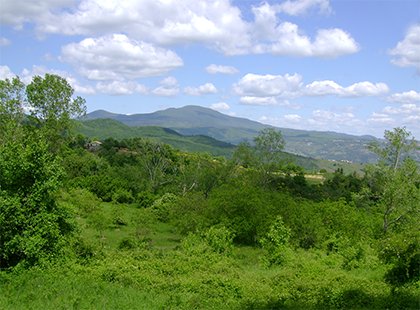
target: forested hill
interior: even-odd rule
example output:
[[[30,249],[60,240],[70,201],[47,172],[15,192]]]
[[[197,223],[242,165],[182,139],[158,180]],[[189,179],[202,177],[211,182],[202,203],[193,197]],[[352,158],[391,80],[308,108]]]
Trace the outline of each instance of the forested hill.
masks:
[[[208,136],[198,135],[185,136],[171,129],[155,126],[128,126],[116,120],[110,119],[95,119],[77,123],[76,131],[90,138],[103,140],[109,138],[119,139],[117,140],[141,137],[150,138],[170,145],[181,150],[191,152],[204,152],[216,156],[221,156],[230,157],[234,151],[235,145],[230,143],[217,140]]]
[[[183,135],[172,129],[155,126],[128,126],[119,121],[111,119],[95,119],[78,122],[76,128],[77,132],[92,139],[98,139],[103,140],[109,138],[113,138],[119,140],[140,137],[150,138],[156,141],[163,142],[183,151],[207,153],[216,156],[231,157],[236,147],[236,146],[230,143],[221,141],[205,135]],[[333,163],[328,161],[315,159],[284,152],[284,158],[304,168],[309,171],[317,171],[321,169],[325,169],[329,171],[333,171],[338,167]],[[342,163],[344,170],[358,170],[359,168]]]
[[[158,126],[172,129],[183,135],[205,135],[221,141],[236,144],[245,140],[251,141],[262,129],[270,126],[243,118],[229,116],[207,108],[196,106],[186,106],[181,108],[171,108],[153,113],[126,115],[112,113],[102,110],[95,111],[86,115],[85,120],[102,119],[112,119],[117,120],[129,126]],[[356,136],[332,132],[322,132],[279,128],[284,136],[286,143],[285,151],[303,156],[317,158],[335,160],[347,160],[355,162],[372,162],[376,160],[376,156],[366,149],[367,144],[377,139],[371,136]]]

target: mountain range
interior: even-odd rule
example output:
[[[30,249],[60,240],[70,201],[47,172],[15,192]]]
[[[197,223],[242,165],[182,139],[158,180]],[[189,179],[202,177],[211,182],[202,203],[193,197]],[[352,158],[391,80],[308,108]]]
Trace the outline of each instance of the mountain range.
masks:
[[[101,109],[87,114],[83,120],[112,119],[133,128],[154,126],[172,130],[181,135],[188,136],[206,136],[226,143],[235,145],[243,141],[251,141],[263,129],[270,126],[244,118],[229,116],[211,109],[198,106],[187,106],[179,108],[171,108],[151,113],[126,115],[113,113]],[[281,131],[286,142],[285,151],[291,153],[307,157],[340,161],[347,161],[364,163],[376,161],[376,156],[367,149],[367,144],[378,139],[372,136],[358,136],[340,133],[302,130],[283,128],[277,128]],[[114,137],[118,138],[115,133],[108,133]]]

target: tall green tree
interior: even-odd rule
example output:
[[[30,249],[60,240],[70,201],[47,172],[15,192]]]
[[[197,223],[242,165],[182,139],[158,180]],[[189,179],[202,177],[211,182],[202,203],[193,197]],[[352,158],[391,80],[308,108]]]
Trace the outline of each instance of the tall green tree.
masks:
[[[0,267],[4,268],[16,266],[21,263],[29,265],[33,265],[49,259],[59,254],[65,243],[66,237],[73,229],[72,218],[68,210],[58,204],[56,200],[56,192],[60,188],[63,169],[57,144],[64,142],[63,132],[69,128],[72,116],[80,114],[84,109],[84,101],[79,99],[72,100],[73,90],[63,78],[46,74],[45,78],[35,77],[31,83],[25,87],[18,77],[0,81]],[[30,119],[24,112],[31,113]]]
[[[376,204],[383,216],[383,236],[381,244],[380,256],[384,262],[389,264],[390,268],[386,274],[385,279],[393,288],[411,281],[416,281],[420,279],[420,231],[418,227],[420,220],[420,178],[419,163],[409,158],[409,151],[417,148],[416,141],[405,128],[396,128],[392,131],[384,131],[385,143],[381,145],[374,145],[370,148],[379,156],[380,160],[377,166],[371,169],[372,189]]]
[[[371,150],[375,152],[379,157],[379,162],[372,174],[374,179],[372,183],[375,184],[376,195],[379,199],[378,204],[382,209],[383,215],[383,230],[385,234],[389,229],[407,219],[410,214],[418,213],[420,207],[418,202],[420,198],[419,194],[420,176],[417,163],[408,157],[409,152],[417,147],[414,137],[404,128],[396,128],[391,131],[386,130],[384,134],[385,142],[381,145],[377,144],[371,145]]]
[[[44,78],[40,76],[35,76],[30,84],[26,88],[27,105],[31,116],[36,125],[45,130],[48,137],[54,144],[60,143],[63,139],[68,137],[72,124],[72,118],[79,117],[85,114],[86,110],[85,105],[85,100],[80,97],[73,98],[74,90],[65,78],[53,74],[45,74]]]
[[[273,175],[273,172],[279,171],[284,157],[283,151],[285,144],[285,142],[281,132],[273,128],[264,128],[254,139],[254,146],[252,146],[248,143],[245,142],[240,144],[233,155],[234,160],[240,165],[247,167],[256,169],[259,173],[261,184],[268,184]]]
[[[378,155],[381,165],[385,165],[391,167],[395,172],[409,152],[410,151],[418,148],[416,142],[414,138],[408,130],[404,127],[399,127],[392,130],[385,130],[384,135],[385,141],[381,144],[377,142],[371,143],[369,147],[371,151]]]

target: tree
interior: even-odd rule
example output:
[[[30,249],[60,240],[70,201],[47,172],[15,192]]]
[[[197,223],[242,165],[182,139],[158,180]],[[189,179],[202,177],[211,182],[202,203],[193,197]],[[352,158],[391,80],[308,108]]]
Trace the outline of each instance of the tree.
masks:
[[[417,147],[414,138],[410,138],[412,134],[404,128],[396,128],[392,131],[385,131],[385,146],[375,145],[371,148],[380,158],[379,164],[371,172],[374,179],[371,188],[375,190],[376,204],[380,209],[383,215],[383,236],[380,254],[381,259],[391,265],[384,279],[394,287],[419,279],[420,253],[418,224],[420,220],[420,179],[419,164],[407,156],[408,152]]]
[[[73,98],[74,90],[65,79],[57,75],[49,74],[45,74],[45,77],[35,76],[30,84],[26,88],[26,93],[28,108],[33,120],[37,126],[46,130],[49,139],[55,144],[61,141],[61,139],[67,137],[72,124],[71,119],[77,117],[83,116],[86,110],[85,105],[85,100],[80,97]]]
[[[236,150],[233,157],[236,162],[244,167],[255,168],[260,174],[260,179],[262,184],[268,184],[274,172],[279,170],[284,153],[283,152],[285,142],[281,132],[273,128],[264,128],[254,139],[255,146],[253,147],[248,143],[245,142],[240,144]]]
[[[45,79],[37,77],[26,88],[19,78],[8,79],[0,81],[0,262],[2,268],[12,267],[21,263],[33,265],[49,259],[60,253],[65,244],[66,236],[70,234],[74,228],[71,215],[65,207],[58,204],[56,200],[56,194],[61,185],[62,176],[64,171],[58,152],[57,143],[61,142],[62,133],[69,128],[70,117],[85,109],[82,100],[74,100],[70,98],[74,91],[63,78],[51,75],[46,75]],[[30,118],[24,114],[24,108],[32,114]]]
[[[407,153],[411,150],[416,148],[416,143],[410,132],[404,128],[396,128],[392,131],[386,130],[384,135],[385,139],[384,145],[371,145],[371,150],[375,152],[380,158],[379,164],[373,172],[375,180],[371,183],[374,183],[379,197],[378,205],[383,208],[383,232],[386,233],[390,227],[397,225],[407,217],[411,212],[418,212],[419,190],[420,178],[418,168],[418,163],[407,157]]]
[[[394,128],[393,131],[385,130],[384,137],[386,142],[382,145],[376,142],[370,144],[369,149],[378,155],[382,165],[386,165],[391,167],[394,171],[398,168],[402,161],[401,159],[410,151],[416,148],[416,142],[413,136],[410,140],[411,133],[404,127],[400,128]]]
[[[25,95],[24,93],[25,87],[18,77],[12,79],[0,80],[0,144],[7,142],[7,139],[12,135],[19,135],[22,125],[24,117],[24,112]]]

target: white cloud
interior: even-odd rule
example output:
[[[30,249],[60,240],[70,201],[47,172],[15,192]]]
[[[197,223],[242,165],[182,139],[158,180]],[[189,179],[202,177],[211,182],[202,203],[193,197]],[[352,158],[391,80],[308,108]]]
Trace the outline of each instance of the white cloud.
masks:
[[[318,8],[319,12],[324,14],[328,14],[332,12],[332,9],[330,5],[329,0],[287,0],[276,6],[277,11],[288,14],[293,16],[300,15],[307,13],[309,10],[313,9]]]
[[[210,74],[218,74],[216,73],[225,74],[235,74],[239,72],[239,70],[232,66],[227,66],[211,64],[212,65],[210,65],[206,67],[206,71]]]
[[[390,51],[390,55],[395,57],[391,61],[396,65],[404,67],[412,66],[420,71],[420,24],[417,24],[410,27],[407,32],[406,35],[402,41],[398,42],[396,46]]]
[[[167,87],[173,87],[178,86],[178,82],[176,78],[172,76],[168,76],[159,82],[160,85]]]
[[[288,122],[293,123],[299,123],[302,119],[303,118],[299,115],[295,114],[286,114],[288,115],[284,115],[284,119]]]
[[[76,67],[80,74],[92,80],[122,80],[161,75],[170,71],[183,65],[183,61],[172,51],[157,47],[147,43],[130,39],[125,35],[115,34],[113,35],[96,38],[87,38],[78,43],[72,43],[67,45],[62,48],[62,55],[60,59],[71,64]]]
[[[408,103],[406,104],[402,104],[401,106],[397,107],[386,106],[383,110],[383,113],[387,114],[396,115],[402,115],[400,114],[415,116],[415,115],[420,116],[420,105],[419,105],[412,103]]]
[[[369,123],[376,123],[388,125],[392,125],[394,122],[393,118],[391,118],[388,114],[373,112],[371,117],[368,120]]]
[[[323,29],[318,31],[314,42],[311,42],[310,38],[300,32],[297,25],[285,21],[276,28],[276,35],[278,40],[268,45],[259,47],[261,51],[267,51],[277,55],[285,55],[309,57],[309,56],[326,57],[334,58],[343,55],[355,53],[359,50],[359,48],[355,40],[346,32],[340,29]]]
[[[212,94],[217,93],[217,88],[211,83],[206,83],[197,87],[186,87],[184,90],[185,93],[189,95],[196,96],[198,96],[208,94]]]
[[[291,74],[279,75],[261,75],[249,73],[242,77],[238,82],[234,84],[233,89],[235,93],[242,96],[259,97],[269,97],[276,96],[289,98],[294,96],[301,86],[302,81],[302,77],[297,74],[289,75]]]
[[[342,30],[337,28],[331,29],[322,29],[318,31],[314,42],[312,46],[312,56],[327,57],[336,57],[341,55],[352,54],[358,52],[359,50],[358,44],[356,42],[348,33]]]
[[[228,0],[201,0],[165,1],[145,0],[141,1],[129,0],[125,1],[113,0],[83,0],[76,2],[69,0],[47,0],[40,4],[26,3],[20,6],[8,0],[9,7],[7,11],[8,21],[20,26],[26,21],[33,21],[38,34],[47,34],[51,33],[71,35],[108,36],[116,32],[125,34],[131,38],[159,45],[174,45],[196,43],[205,45],[226,55],[232,55],[258,53],[272,53],[278,55],[285,55],[319,57],[334,57],[357,52],[359,47],[351,35],[340,29],[319,29],[315,38],[311,39],[300,31],[298,25],[285,21],[280,22],[277,14],[282,12],[292,15],[303,14],[315,8],[324,13],[330,12],[329,0],[308,0],[286,1],[279,5],[270,5],[265,3],[253,8],[254,20],[250,21],[243,19],[241,10]]]
[[[241,97],[239,102],[250,105],[286,105],[291,106],[287,99],[291,99],[306,96],[320,96],[333,95],[341,97],[352,97],[375,96],[380,96],[386,94],[389,90],[388,86],[383,83],[374,83],[366,81],[354,83],[346,88],[333,81],[329,80],[319,81],[315,81],[305,86],[303,85],[301,76],[297,74],[273,75],[259,75],[250,73],[242,77],[238,82],[233,85],[233,92]]]
[[[51,14],[52,11],[62,7],[70,6],[76,2],[72,0],[54,0],[32,1],[1,0],[0,20],[2,24],[4,24],[13,26],[18,29],[22,27],[25,22],[39,21],[40,22],[47,19]]]
[[[210,108],[214,110],[221,111],[226,111],[230,109],[230,107],[227,103],[223,102],[218,102],[220,103],[215,103],[210,105]]]
[[[99,92],[112,95],[129,95],[134,93],[147,94],[148,90],[146,86],[137,83],[133,81],[113,81],[111,82],[99,82],[97,83],[96,88]]]
[[[8,66],[6,66],[0,65],[0,80],[9,79],[15,78],[16,74],[14,74]]]
[[[162,1],[148,0],[140,1],[130,0],[126,1],[112,0],[105,1],[99,0],[82,0],[76,10],[63,12],[45,19],[43,23],[38,23],[38,31],[46,33],[61,33],[71,35],[102,35],[111,33],[116,29],[135,38],[164,45],[184,43],[203,43],[227,54],[237,54],[245,47],[250,45],[247,33],[248,24],[242,19],[240,10],[236,7],[232,6],[229,0],[207,1],[186,0],[182,1]]]
[[[347,87],[344,87],[331,80],[324,80],[322,81],[315,81],[305,86],[304,94],[311,96],[316,96],[335,95],[343,97],[350,97],[373,96],[379,96],[387,93],[389,90],[388,86],[384,83],[372,83],[367,81],[355,83]]]
[[[286,55],[306,57],[337,57],[341,55],[356,53],[359,49],[358,45],[351,35],[341,29],[336,28],[330,29],[319,29],[314,40],[307,36],[299,29],[298,25],[286,21],[279,23],[276,13],[279,9],[278,6],[272,6],[264,2],[261,6],[253,8],[255,19],[252,29],[252,35],[255,42],[251,52],[256,53],[271,53],[277,55]],[[315,1],[297,1],[292,3],[304,3],[317,2]]]
[[[420,102],[420,93],[413,90],[412,90],[405,92],[401,93],[397,93],[393,94],[387,98],[389,100],[387,101],[398,103],[413,103]]]
[[[152,93],[158,96],[171,97],[176,96],[179,92],[179,87],[178,82],[175,77],[169,76],[160,81],[160,86],[159,86],[152,90]]]
[[[7,46],[11,44],[10,40],[4,37],[0,37],[0,46]]]
[[[270,105],[278,105],[279,103],[279,101],[275,98],[277,97],[262,97],[246,96],[242,96],[240,99],[240,103],[247,105],[259,105],[263,106]]]

